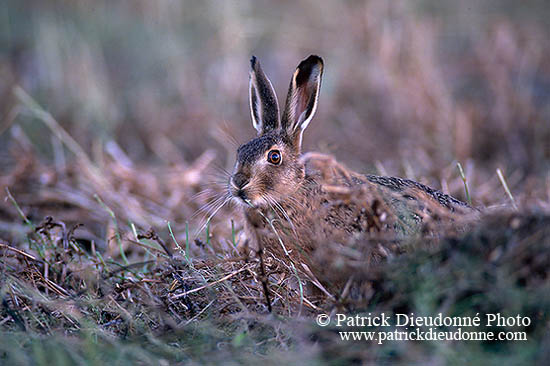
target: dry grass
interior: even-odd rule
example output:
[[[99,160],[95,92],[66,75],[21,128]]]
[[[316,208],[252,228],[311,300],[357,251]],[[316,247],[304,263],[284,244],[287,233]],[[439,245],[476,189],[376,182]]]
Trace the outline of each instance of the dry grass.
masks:
[[[411,362],[441,364],[488,362],[541,363],[548,358],[550,218],[550,82],[548,30],[538,19],[549,8],[543,4],[516,17],[512,3],[492,4],[489,13],[479,5],[416,1],[323,2],[301,1],[294,4],[127,2],[8,1],[0,16],[0,65],[0,187],[5,198],[0,207],[0,360],[7,363],[58,364],[114,362],[147,364],[179,362],[200,363],[307,363]],[[247,60],[251,53],[259,57],[282,97],[296,62],[313,52],[322,55],[327,66],[318,115],[305,135],[305,149],[329,153],[359,172],[404,176],[438,188],[484,209],[479,221],[452,228],[428,220],[417,237],[399,238],[375,230],[350,241],[324,242],[304,261],[278,253],[264,253],[264,277],[258,257],[238,249],[244,240],[239,212],[227,204],[206,223],[206,211],[213,209],[239,143],[252,136],[247,104]],[[336,329],[315,327],[312,320],[317,313],[338,311],[470,315],[479,312],[519,313],[533,318],[526,343],[389,343],[383,346],[338,341]],[[389,220],[380,210],[371,207],[374,219]],[[340,198],[350,192],[333,192]]]

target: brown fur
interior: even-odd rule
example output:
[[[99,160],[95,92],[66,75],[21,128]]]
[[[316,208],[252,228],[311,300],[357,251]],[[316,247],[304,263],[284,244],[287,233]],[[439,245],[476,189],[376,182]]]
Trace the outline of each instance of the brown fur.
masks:
[[[272,120],[273,116],[279,116],[279,109],[266,112],[266,108],[279,108],[270,82],[261,70],[260,63],[253,58],[250,93],[255,93],[251,101],[252,118],[259,136],[239,148],[235,169],[228,189],[244,212],[245,230],[249,240],[256,250],[266,249],[280,257],[288,256],[303,263],[309,263],[309,255],[316,247],[327,241],[341,241],[350,240],[358,234],[372,232],[386,232],[398,237],[415,233],[425,229],[424,225],[429,221],[454,221],[476,213],[475,209],[448,195],[414,181],[400,178],[358,174],[348,169],[329,155],[314,153],[301,154],[301,142],[303,130],[307,127],[316,109],[323,67],[323,61],[318,56],[311,56],[298,65],[292,79],[282,122]],[[280,165],[271,164],[266,158],[270,150],[278,150],[283,157]],[[269,121],[262,121],[261,115],[269,116]]]

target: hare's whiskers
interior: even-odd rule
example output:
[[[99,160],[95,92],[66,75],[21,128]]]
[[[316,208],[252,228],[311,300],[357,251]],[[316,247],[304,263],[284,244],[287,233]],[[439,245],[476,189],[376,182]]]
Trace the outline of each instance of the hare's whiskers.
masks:
[[[273,222],[280,221],[278,222],[282,222],[282,219],[271,203],[268,201],[267,200],[267,204],[269,208],[277,217],[277,219],[272,219]]]
[[[225,178],[229,178],[232,174],[232,173],[222,166],[218,164],[214,164],[213,167],[220,176],[221,177]]]
[[[267,203],[269,207],[275,214],[280,222],[283,222],[283,220],[279,214],[278,211],[278,209],[276,201],[274,199],[267,195],[262,195],[262,197]]]
[[[205,198],[207,199],[216,197],[217,193],[218,195],[220,193],[211,188],[206,188],[196,193],[192,196],[191,196],[190,200],[195,200],[201,198]]]
[[[191,219],[195,218],[198,214],[205,212],[205,215],[208,215],[209,212],[226,198],[226,195],[222,194],[214,199],[215,200],[206,203],[200,207],[195,212],[191,217]]]
[[[293,222],[292,221],[286,211],[280,203],[276,202],[276,200],[271,197],[267,196],[268,201],[277,209],[280,211],[290,225],[295,235],[297,235],[296,229]]]
[[[284,198],[284,200],[288,202],[285,203],[292,208],[296,210],[302,210],[306,209],[306,207],[302,202],[298,201],[295,197],[290,197],[292,196],[285,195]],[[283,195],[283,193],[278,191],[275,188],[273,191],[278,194],[281,195]],[[293,203],[294,205],[291,204]]]
[[[217,207],[209,211],[211,212],[208,216],[204,222],[201,222],[202,224],[193,237],[197,238],[198,236],[205,228],[211,220],[219,211],[223,206],[232,199],[232,195],[226,194],[217,199],[216,202],[222,201]]]

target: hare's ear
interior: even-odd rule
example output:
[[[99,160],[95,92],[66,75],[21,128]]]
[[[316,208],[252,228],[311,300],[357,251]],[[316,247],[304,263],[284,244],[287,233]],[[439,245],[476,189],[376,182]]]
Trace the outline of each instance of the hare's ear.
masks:
[[[264,134],[272,130],[278,129],[280,125],[279,118],[279,108],[277,98],[275,92],[271,83],[262,70],[259,62],[254,55],[251,59],[250,81],[249,90],[250,106],[253,126],[257,130],[259,135]]]
[[[323,67],[323,61],[319,56],[311,55],[299,64],[292,78],[290,85],[285,108],[282,119],[282,128],[286,130],[290,137],[294,139],[297,149],[301,148],[302,135],[304,130],[310,122],[316,110],[322,77]]]

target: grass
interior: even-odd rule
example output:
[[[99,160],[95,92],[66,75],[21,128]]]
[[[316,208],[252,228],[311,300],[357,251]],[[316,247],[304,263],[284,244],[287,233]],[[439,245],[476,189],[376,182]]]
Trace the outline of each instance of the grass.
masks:
[[[532,362],[544,358],[540,347],[549,319],[548,279],[550,235],[548,231],[550,216],[542,211],[504,212],[484,215],[479,223],[460,235],[448,233],[440,237],[435,245],[426,246],[422,237],[408,239],[401,244],[409,248],[403,254],[374,266],[365,266],[371,254],[369,250],[380,238],[368,235],[351,244],[345,252],[332,251],[332,243],[313,255],[323,269],[321,277],[315,279],[332,291],[346,283],[347,293],[338,291],[332,296],[310,297],[287,282],[277,284],[279,275],[298,276],[292,262],[281,269],[270,253],[263,253],[273,311],[271,315],[258,259],[247,258],[226,249],[210,252],[223,237],[213,236],[212,246],[196,244],[192,258],[187,226],[185,230],[185,250],[181,247],[171,225],[167,224],[169,243],[152,230],[144,232],[134,225],[119,229],[117,248],[126,247],[129,264],[117,263],[116,258],[123,258],[120,250],[97,249],[82,237],[81,228],[48,218],[38,224],[30,221],[15,197],[9,194],[12,206],[27,223],[26,239],[16,247],[2,242],[2,349],[0,356],[7,363],[88,363],[113,362],[124,364],[165,362],[232,363],[281,362],[345,363],[358,359],[368,362],[411,360],[424,362],[441,357],[450,362]],[[372,312],[434,314],[442,311],[450,316],[472,316],[476,313],[499,312],[529,316],[534,324],[527,329],[528,341],[523,343],[459,343],[460,351],[452,351],[442,343],[390,343],[357,348],[357,343],[338,341],[336,328],[322,328],[314,325],[315,314],[333,311],[355,313]],[[226,237],[231,249],[239,233],[233,224]],[[113,218],[100,205],[95,212],[104,212],[106,223]],[[141,240],[156,242],[158,246],[143,244]],[[180,248],[174,254],[169,247]],[[309,279],[300,275],[300,283]],[[368,283],[371,291],[361,288]]]
[[[550,57],[547,26],[540,19],[546,6],[524,7],[519,15],[508,2],[488,4],[415,1],[322,2],[301,1],[290,4],[136,2],[113,5],[109,1],[54,2],[38,6],[32,1],[8,1],[0,12],[0,165],[0,186],[5,195],[0,208],[0,364],[328,364],[543,364],[548,357],[550,239],[549,123],[550,70],[545,60]],[[329,153],[357,171],[412,177],[482,208],[479,220],[459,229],[430,223],[415,237],[398,239],[365,234],[348,243],[319,240],[310,274],[290,260],[283,242],[281,255],[264,251],[261,257],[242,251],[246,239],[239,212],[227,204],[211,217],[194,214],[215,207],[238,145],[253,135],[247,107],[248,58],[255,53],[282,98],[295,65],[312,52],[324,56],[326,69],[318,114],[304,137],[305,150]],[[337,332],[342,328],[316,326],[315,315],[340,312],[352,315],[382,312],[468,316],[487,313],[520,314],[532,318],[525,342],[342,342]]]
[[[515,210],[516,209],[517,211],[518,208],[516,204],[515,200],[510,190],[502,172],[498,167],[496,171],[498,176],[498,177],[503,186],[506,193],[510,199],[511,202]]]
[[[331,275],[333,265],[340,265],[340,275],[354,274],[353,288],[369,282],[375,292],[316,303],[329,313],[332,307],[353,313],[414,313],[420,315],[443,313],[449,317],[501,312],[506,316],[520,315],[531,317],[532,325],[525,329],[529,339],[524,342],[460,342],[451,351],[445,343],[421,342],[406,343],[391,342],[381,345],[338,341],[337,332],[346,329],[315,326],[312,317],[316,312],[310,309],[301,315],[285,315],[282,302],[273,302],[276,315],[252,309],[263,302],[261,285],[250,281],[257,273],[254,265],[235,260],[232,272],[227,266],[228,259],[214,264],[215,256],[189,267],[184,256],[157,255],[148,270],[139,262],[126,266],[93,258],[73,237],[69,239],[73,245],[66,248],[55,242],[63,239],[56,230],[62,223],[51,222],[29,236],[34,245],[41,246],[45,257],[41,259],[3,243],[3,274],[2,278],[3,310],[0,356],[5,363],[60,364],[114,362],[122,364],[193,361],[197,363],[228,362],[252,364],[263,358],[268,363],[293,362],[307,356],[307,362],[346,363],[355,359],[371,362],[414,360],[424,362],[442,357],[449,362],[530,363],[545,358],[540,342],[544,339],[549,318],[548,278],[550,237],[548,232],[550,216],[537,213],[501,213],[487,216],[467,233],[457,238],[442,239],[436,248],[427,249],[420,243],[410,243],[417,248],[379,266],[358,270],[350,261],[342,268],[342,259],[328,253],[324,283],[339,281]],[[361,253],[368,241],[349,248]],[[270,283],[275,292],[291,291]],[[246,299],[252,285],[255,290],[254,299]],[[495,330],[519,330],[512,327]],[[235,301],[247,302],[236,307]],[[175,279],[170,286],[169,276]]]
[[[464,171],[460,162],[457,162],[457,166],[459,170],[460,176],[464,183],[465,194],[466,196],[467,201],[471,206],[472,204],[472,202],[468,187],[467,180]]]

